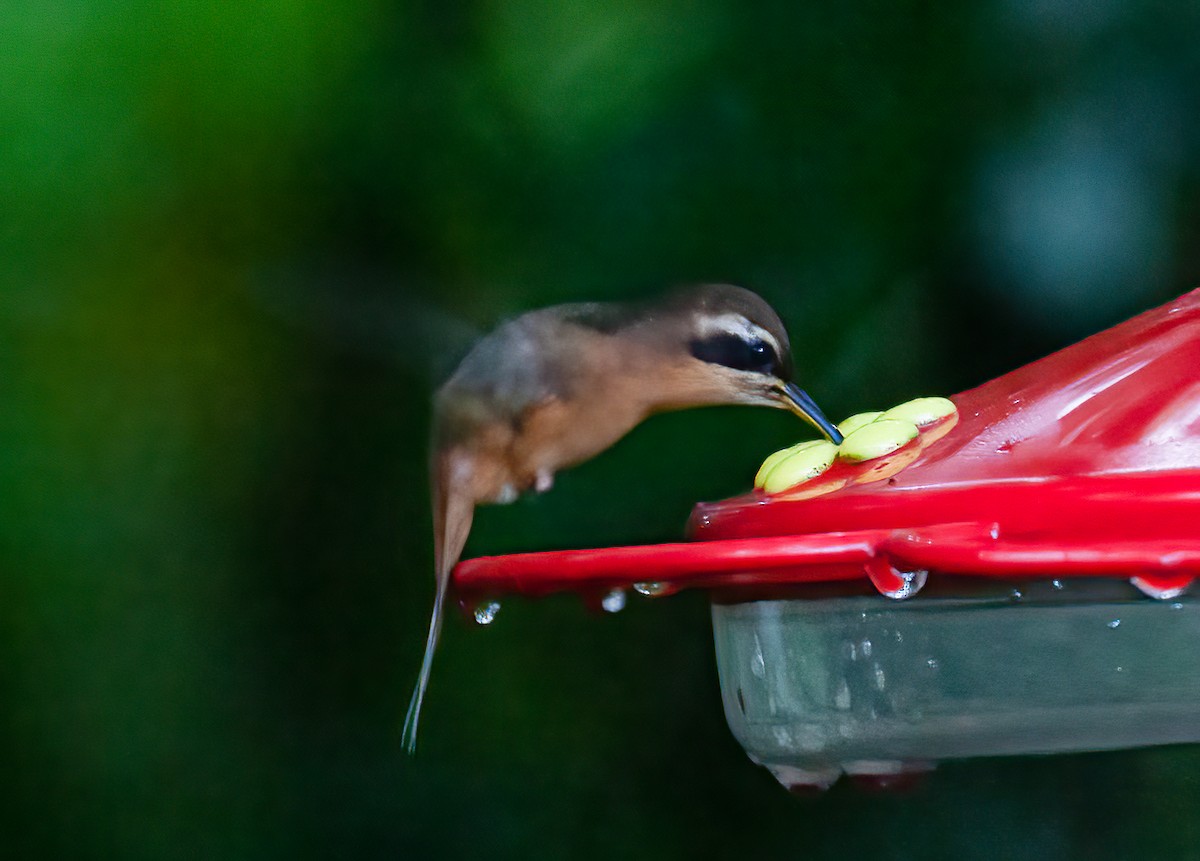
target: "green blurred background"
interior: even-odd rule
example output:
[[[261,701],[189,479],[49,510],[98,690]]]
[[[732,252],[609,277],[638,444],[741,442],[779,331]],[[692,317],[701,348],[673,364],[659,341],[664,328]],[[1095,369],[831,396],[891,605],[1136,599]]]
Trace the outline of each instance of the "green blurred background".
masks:
[[[723,725],[704,595],[634,602],[618,616],[592,615],[573,597],[508,602],[489,629],[450,622],[435,668],[417,758],[402,755],[398,731],[421,651],[432,587],[425,453],[432,379],[463,350],[463,332],[553,301],[632,298],[698,279],[740,282],[764,294],[790,325],[804,384],[832,417],[968,387],[1191,288],[1200,269],[1199,6],[1134,0],[801,4],[596,0],[397,4],[373,1],[8,2],[0,33],[0,749],[0,844],[6,857],[120,858],[1101,857],[1200,857],[1200,753],[1190,748],[947,764],[911,796],[869,795],[842,784],[817,801],[796,801],[747,760]],[[655,418],[598,460],[562,475],[552,495],[481,512],[467,554],[678,539],[692,502],[745,490],[761,456],[798,436],[797,421],[769,411],[716,409]]]

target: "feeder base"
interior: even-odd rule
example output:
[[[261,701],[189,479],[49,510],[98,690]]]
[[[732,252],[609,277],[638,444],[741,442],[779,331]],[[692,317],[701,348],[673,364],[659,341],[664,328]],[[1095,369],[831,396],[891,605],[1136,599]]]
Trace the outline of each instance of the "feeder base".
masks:
[[[1100,750],[1200,741],[1200,679],[1193,670],[1200,660],[1200,599],[1149,600],[1127,583],[1112,581],[1023,583],[1018,590],[960,598],[918,596],[899,604],[875,596],[776,600],[713,605],[714,634],[724,707],[731,730],[753,760],[769,768],[788,788],[829,786],[842,773],[864,776],[873,762],[880,777],[925,770],[940,759]]]

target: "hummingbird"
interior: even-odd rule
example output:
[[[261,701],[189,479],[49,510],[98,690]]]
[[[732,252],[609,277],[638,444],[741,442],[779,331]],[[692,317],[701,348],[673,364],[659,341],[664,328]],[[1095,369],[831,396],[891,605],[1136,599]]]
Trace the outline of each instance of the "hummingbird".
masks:
[[[402,739],[409,752],[415,751],[419,717],[442,624],[449,579],[466,542],[477,504],[513,502],[524,491],[549,491],[557,471],[599,455],[651,414],[707,405],[739,404],[788,409],[805,419],[831,441],[840,444],[842,435],[793,379],[793,363],[786,329],[774,309],[756,293],[734,285],[712,284],[681,289],[654,303],[569,303],[532,311],[506,322],[477,342],[436,394],[430,459],[436,591],[422,664],[406,716]]]

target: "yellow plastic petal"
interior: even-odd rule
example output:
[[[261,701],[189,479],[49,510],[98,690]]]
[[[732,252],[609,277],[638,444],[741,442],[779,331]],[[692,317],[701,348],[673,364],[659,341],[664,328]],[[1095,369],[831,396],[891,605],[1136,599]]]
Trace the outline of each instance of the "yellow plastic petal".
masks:
[[[896,419],[909,422],[919,427],[927,426],[956,412],[956,407],[949,399],[940,397],[926,397],[912,400],[885,411],[880,418],[884,420]]]
[[[865,412],[853,415],[847,418],[837,425],[838,429],[845,437],[866,424],[870,423],[881,417],[883,413],[879,411]]]
[[[776,493],[795,486],[818,476],[827,471],[837,457],[838,447],[832,443],[822,440],[793,453],[776,464],[765,477],[763,488],[767,493]]]
[[[794,454],[817,445],[824,440],[813,440],[803,442],[775,452],[766,458],[755,476],[754,487],[760,489],[762,488],[767,476],[780,462]]]
[[[886,455],[904,446],[918,435],[917,427],[912,422],[880,418],[847,435],[839,450],[839,457],[852,462],[858,462],[870,460]]]

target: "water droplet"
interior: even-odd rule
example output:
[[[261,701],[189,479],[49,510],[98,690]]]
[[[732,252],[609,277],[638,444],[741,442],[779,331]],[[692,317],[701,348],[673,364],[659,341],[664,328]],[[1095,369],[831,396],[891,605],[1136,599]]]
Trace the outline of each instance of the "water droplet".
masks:
[[[1192,584],[1194,578],[1189,575],[1154,573],[1141,575],[1131,578],[1130,582],[1144,594],[1158,600],[1170,600],[1178,597],[1186,592]]]
[[[480,625],[488,625],[493,622],[500,609],[500,603],[496,601],[491,601],[478,605],[473,612],[473,616],[476,623]]]
[[[1123,672],[1123,668],[1122,666],[1118,666],[1115,668],[1116,672]]]
[[[939,662],[934,658],[929,658],[926,662],[927,667],[932,670],[937,670],[939,667]]]
[[[1121,623],[1121,619],[1115,619],[1107,623],[1107,627],[1111,629],[1115,629],[1119,627]]]
[[[1183,608],[1183,604],[1180,602],[1175,602],[1170,605],[1171,609],[1175,610],[1179,610]]]
[[[926,583],[929,571],[922,569],[911,571],[901,571],[895,567],[884,557],[875,557],[867,561],[864,567],[875,588],[886,597],[898,600],[910,598],[918,593]]]
[[[1061,580],[1055,579],[1051,581],[1052,587],[1056,590],[1061,590],[1065,587]]]
[[[895,639],[898,643],[903,641],[903,635],[898,629],[894,634]]]
[[[861,650],[864,657],[870,657],[872,653],[872,642],[868,639],[864,639],[861,643]]]
[[[655,581],[633,583],[634,590],[643,596],[652,597],[659,597],[670,594],[673,590],[672,586],[666,583]]]
[[[626,595],[623,589],[613,589],[604,595],[601,601],[601,606],[606,612],[613,613],[617,613],[624,609],[626,602]]]
[[[1010,595],[1010,599],[1013,601],[1021,601],[1023,598],[1023,593],[1018,589],[1012,589]]]

